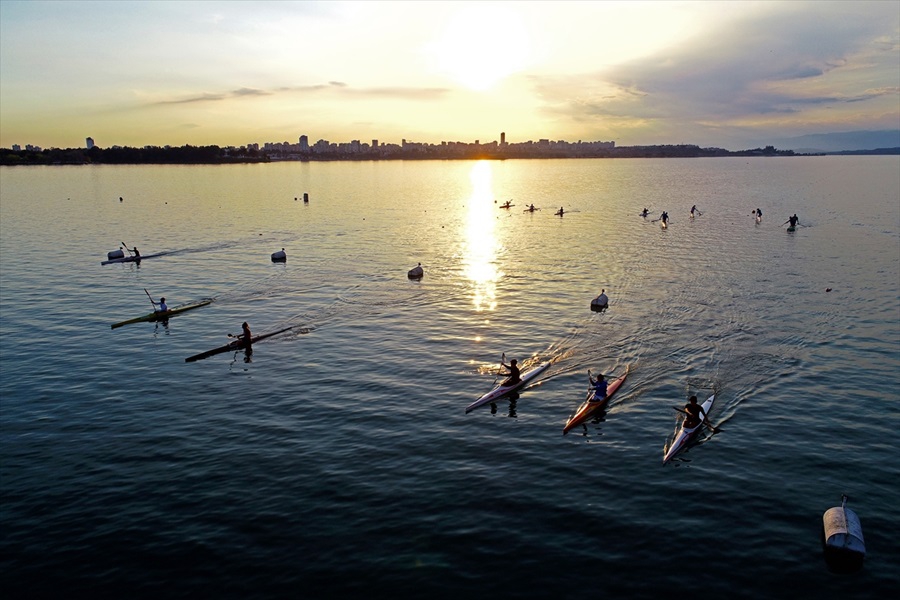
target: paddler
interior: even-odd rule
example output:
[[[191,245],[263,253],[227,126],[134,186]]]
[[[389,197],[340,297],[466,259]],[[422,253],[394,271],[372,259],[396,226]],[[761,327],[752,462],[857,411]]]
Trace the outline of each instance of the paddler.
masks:
[[[685,428],[692,429],[700,425],[701,421],[707,421],[707,416],[702,406],[698,404],[698,400],[696,396],[691,396],[688,403],[684,407],[684,411],[686,415],[684,424]]]
[[[501,366],[507,369],[509,373],[507,379],[500,385],[504,386],[515,385],[521,381],[519,368],[518,368],[516,359],[511,359],[510,365],[506,365],[501,359]]]
[[[668,213],[665,211],[663,211],[660,216],[661,217],[657,220],[661,220],[666,225],[669,219]]]
[[[789,223],[791,228],[792,227],[797,227],[795,226],[799,224],[799,219],[795,212],[794,216],[789,217],[788,221],[785,222],[785,224]]]
[[[135,246],[133,249],[133,252],[135,260],[139,261],[141,258],[140,254],[137,248]]]
[[[154,311],[159,313],[166,312],[169,310],[165,301],[165,297],[161,297],[158,303],[152,300],[151,297],[151,302],[154,306]]]
[[[641,216],[645,218],[648,216],[649,212],[649,210],[645,207],[641,213],[640,217]]]
[[[241,342],[241,347],[249,349],[251,348],[252,339],[252,335],[249,326],[247,322],[242,322],[242,334],[240,334],[239,339]]]
[[[594,402],[599,401],[604,399],[607,395],[607,382],[602,374],[598,374],[595,380],[589,373],[589,379],[594,389]]]

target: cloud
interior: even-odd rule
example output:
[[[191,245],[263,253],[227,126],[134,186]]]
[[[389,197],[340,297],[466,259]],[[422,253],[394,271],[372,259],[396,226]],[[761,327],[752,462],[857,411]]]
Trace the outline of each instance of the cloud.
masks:
[[[640,121],[672,120],[685,124],[736,121],[762,115],[797,115],[816,105],[847,105],[899,94],[896,86],[871,87],[873,81],[900,83],[895,41],[897,21],[895,3],[866,4],[866,10],[854,10],[850,5],[787,3],[739,21],[734,21],[685,44],[596,72],[566,77],[534,77],[534,88],[544,103],[544,112],[557,117],[566,116],[580,122],[613,119]]]
[[[271,91],[245,87],[225,92],[211,93],[207,92],[182,98],[169,99],[152,102],[151,106],[191,104],[209,102],[217,102],[238,98],[267,97],[281,94],[314,93],[329,91],[346,96],[362,96],[414,100],[438,99],[450,93],[451,89],[445,88],[417,87],[382,87],[354,88],[343,82],[331,81],[326,84],[318,84],[302,86],[285,86],[277,88]]]

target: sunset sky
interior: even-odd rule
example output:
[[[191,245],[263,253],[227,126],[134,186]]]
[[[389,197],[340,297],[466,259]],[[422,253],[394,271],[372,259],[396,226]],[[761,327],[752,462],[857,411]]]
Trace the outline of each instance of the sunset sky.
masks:
[[[493,141],[504,131],[508,142],[548,139],[614,141],[619,145],[690,143],[734,149],[757,147],[771,139],[817,133],[900,128],[900,1],[848,2],[347,2],[25,2],[1,0],[0,5],[0,146],[33,144],[45,147],[81,147],[88,135],[99,145],[236,145],[297,140],[300,135],[337,142],[354,140],[390,142]]]

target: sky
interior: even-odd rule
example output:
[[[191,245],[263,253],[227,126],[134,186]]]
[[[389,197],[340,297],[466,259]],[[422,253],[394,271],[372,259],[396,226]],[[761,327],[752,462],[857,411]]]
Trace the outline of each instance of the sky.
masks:
[[[498,141],[502,131],[510,143],[532,140],[615,141],[617,145],[688,144],[737,150],[757,147],[772,139],[831,132],[900,129],[900,0],[857,1],[545,2],[358,2],[20,1],[0,0],[0,146],[83,147],[89,135],[99,146],[192,145],[242,146],[250,143],[311,141],[400,143],[402,139],[424,143]]]

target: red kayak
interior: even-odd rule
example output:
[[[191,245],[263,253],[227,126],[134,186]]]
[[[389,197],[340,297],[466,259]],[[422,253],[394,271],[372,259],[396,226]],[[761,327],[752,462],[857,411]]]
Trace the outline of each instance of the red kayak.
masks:
[[[623,375],[609,383],[607,387],[607,395],[598,401],[595,397],[595,393],[593,388],[589,391],[585,400],[579,407],[577,411],[568,420],[563,430],[564,435],[568,433],[571,429],[585,422],[599,410],[605,407],[611,397],[621,386],[625,380],[629,372],[630,367],[626,367],[626,371]]]

